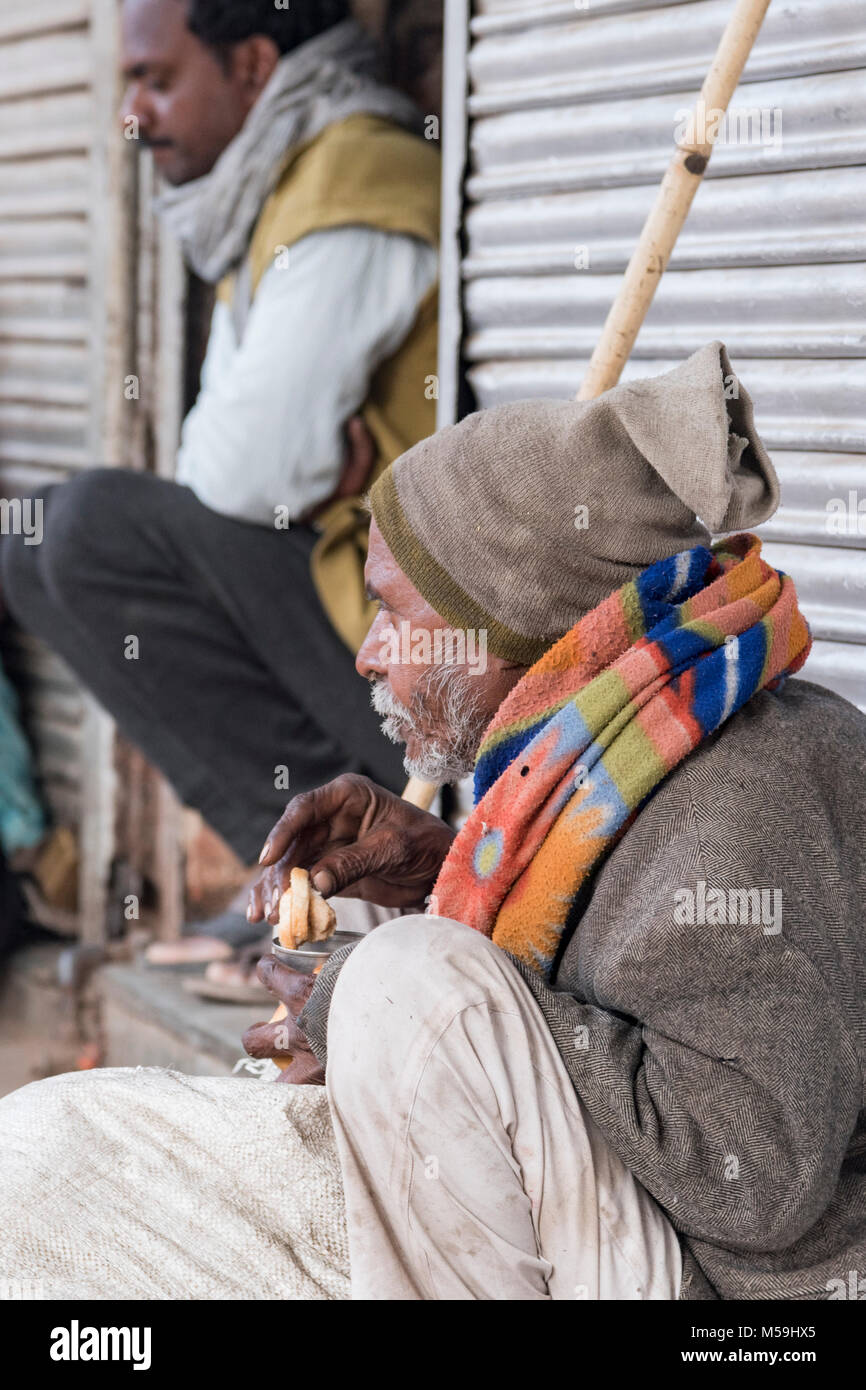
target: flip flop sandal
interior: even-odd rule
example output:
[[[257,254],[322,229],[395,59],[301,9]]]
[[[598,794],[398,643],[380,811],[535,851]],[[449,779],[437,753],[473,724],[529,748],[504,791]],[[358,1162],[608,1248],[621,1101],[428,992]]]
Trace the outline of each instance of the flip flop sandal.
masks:
[[[202,977],[186,979],[181,983],[184,991],[202,998],[217,1002],[246,1004],[273,1003],[273,996],[260,984],[243,984],[208,980]]]

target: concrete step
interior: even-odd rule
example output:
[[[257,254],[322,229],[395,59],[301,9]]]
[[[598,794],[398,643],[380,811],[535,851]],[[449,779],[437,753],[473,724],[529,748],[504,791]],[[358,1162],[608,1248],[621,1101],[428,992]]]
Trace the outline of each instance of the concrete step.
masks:
[[[93,990],[89,985],[77,998],[59,985],[58,962],[68,942],[42,943],[21,949],[4,966],[0,980],[0,1097],[34,1080],[76,1069],[88,1044],[92,1044],[96,1035],[97,1019]]]
[[[140,962],[105,966],[99,971],[105,1051],[104,1066],[162,1066],[197,1075],[229,1075],[244,1055],[240,1037],[251,1024],[269,1018],[273,1010],[268,1000],[259,1005],[239,1005],[205,1001],[183,990],[183,981],[191,973],[201,975],[202,970],[155,968]]]
[[[204,973],[201,966],[178,969],[152,968],[141,960],[104,964],[73,988],[60,985],[59,965],[69,942],[39,943],[16,952],[0,975],[0,1096],[37,1079],[87,1066],[163,1066],[196,1075],[228,1075],[245,1055],[240,1040],[251,1023],[269,1018],[275,1006],[268,1000],[254,1006],[205,1001],[183,990],[183,979]]]

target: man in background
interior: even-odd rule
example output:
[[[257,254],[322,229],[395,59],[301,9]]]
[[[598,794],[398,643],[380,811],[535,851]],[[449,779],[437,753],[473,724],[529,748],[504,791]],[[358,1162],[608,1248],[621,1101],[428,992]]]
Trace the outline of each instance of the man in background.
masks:
[[[60,653],[118,721],[120,727],[248,864],[287,796],[352,769],[395,788],[402,778],[399,753],[383,739],[365,693],[352,678],[353,657],[372,615],[362,589],[367,519],[359,498],[380,468],[435,428],[438,155],[411,100],[377,80],[377,47],[349,15],[348,0],[299,0],[286,10],[264,0],[125,0],[123,9],[124,125],[150,151],[166,186],[158,209],[179,238],[189,267],[218,290],[199,396],[183,427],[175,482],[114,469],[95,469],[46,492],[43,545],[27,548],[11,535],[0,548],[3,594],[14,619]]]

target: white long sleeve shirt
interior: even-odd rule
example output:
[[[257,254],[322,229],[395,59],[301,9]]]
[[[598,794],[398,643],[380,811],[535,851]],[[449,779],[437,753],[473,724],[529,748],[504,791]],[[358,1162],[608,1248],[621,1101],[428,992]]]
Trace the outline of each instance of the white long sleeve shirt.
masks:
[[[278,259],[265,273],[255,295],[239,345],[230,306],[219,301],[215,307],[198,399],[184,422],[177,464],[176,480],[189,486],[207,507],[235,518],[273,527],[277,507],[281,507],[294,519],[333,494],[341,474],[345,455],[344,426],[366,401],[372,375],[409,334],[421,301],[438,278],[438,252],[420,239],[355,224],[309,234],[289,249],[284,267]]]

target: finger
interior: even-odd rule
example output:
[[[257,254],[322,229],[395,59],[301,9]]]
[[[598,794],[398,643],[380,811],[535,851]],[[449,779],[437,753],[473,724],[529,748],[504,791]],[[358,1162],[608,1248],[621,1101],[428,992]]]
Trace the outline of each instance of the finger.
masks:
[[[286,1005],[292,1017],[297,1017],[307,1001],[315,986],[315,977],[295,971],[280,962],[271,954],[260,959],[257,969],[258,978],[273,995]]]
[[[259,862],[264,865],[273,865],[287,853],[295,840],[305,832],[324,823],[328,823],[336,813],[342,809],[349,798],[356,795],[366,779],[354,774],[346,774],[322,786],[300,794],[291,800],[279,820],[274,827],[262,851]]]
[[[326,1080],[325,1072],[312,1052],[300,1054],[294,1058],[292,1063],[283,1071],[278,1079],[278,1083],[300,1085],[325,1085]]]
[[[247,913],[249,920],[256,921],[266,919],[271,920],[271,915],[288,883],[290,871],[287,867],[283,869],[278,866],[268,870],[250,891],[250,901]]]
[[[257,882],[250,890],[247,910],[246,914],[249,921],[254,922],[261,921],[264,915],[261,890],[262,886],[261,882]]]
[[[279,874],[274,869],[270,883],[270,896],[265,907],[267,919],[272,927],[278,928],[280,919],[280,902],[284,892],[290,887],[291,879],[291,871],[287,864]]]
[[[405,837],[397,827],[390,826],[368,833],[361,841],[327,853],[311,867],[311,880],[315,888],[327,897],[343,891],[363,880],[396,871],[406,864],[408,849]]]
[[[278,906],[282,890],[278,866],[268,870],[262,879],[260,892],[263,916],[271,923],[272,915],[274,908]]]
[[[268,869],[251,891],[254,895],[252,901],[257,915],[249,919],[255,921],[265,919],[273,926],[277,926],[279,921],[279,906],[281,898],[290,885],[292,863],[289,858],[284,857],[278,864]]]
[[[290,1017],[275,1022],[271,1021],[252,1025],[243,1035],[242,1043],[245,1051],[254,1058],[272,1058],[298,1055],[304,1051],[309,1050],[309,1043]]]

